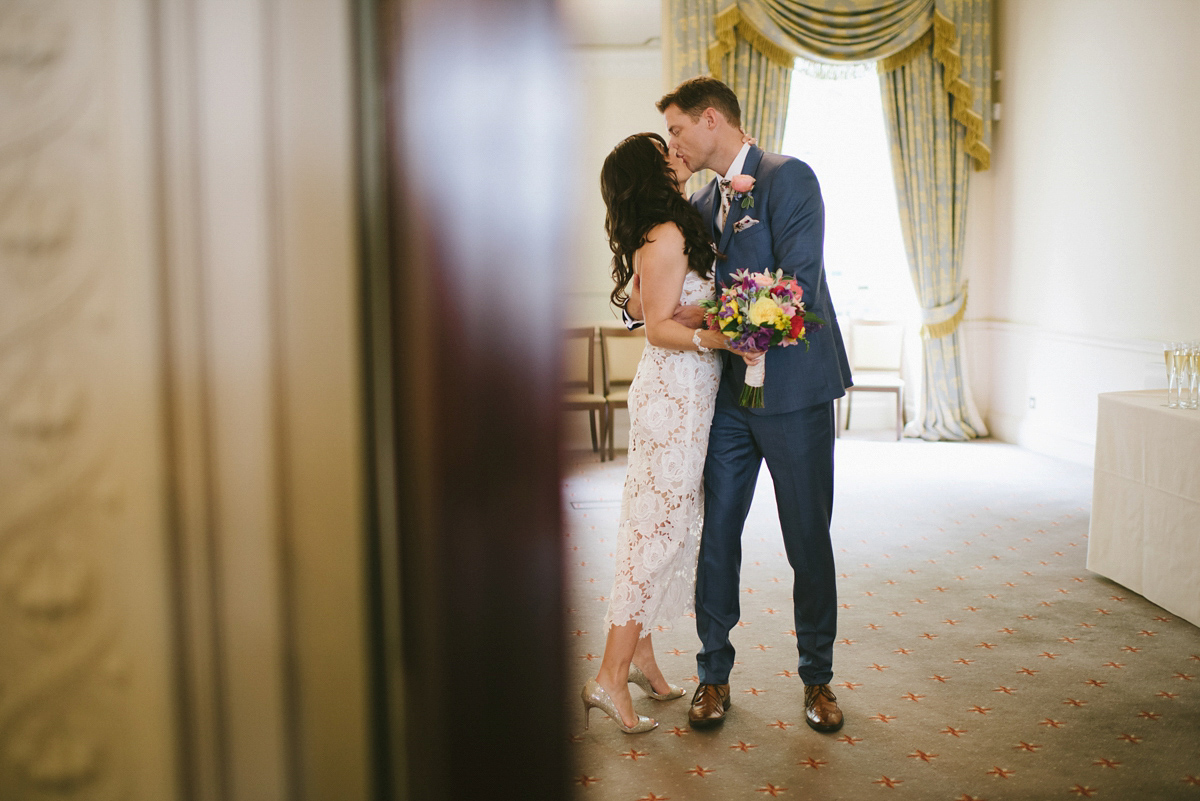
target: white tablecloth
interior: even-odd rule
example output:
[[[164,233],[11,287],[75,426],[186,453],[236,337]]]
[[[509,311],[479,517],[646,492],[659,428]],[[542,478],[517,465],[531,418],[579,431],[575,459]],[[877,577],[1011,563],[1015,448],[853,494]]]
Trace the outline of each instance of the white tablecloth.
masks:
[[[1099,394],[1094,484],[1087,567],[1118,582],[1178,616],[1200,627],[1200,410],[1182,410],[1165,408],[1166,390]]]

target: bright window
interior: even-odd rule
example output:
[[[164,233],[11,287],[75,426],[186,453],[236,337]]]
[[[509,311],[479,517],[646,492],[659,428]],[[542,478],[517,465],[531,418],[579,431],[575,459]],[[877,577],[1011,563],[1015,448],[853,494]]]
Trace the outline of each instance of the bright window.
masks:
[[[820,78],[798,68],[794,73],[782,151],[811,165],[821,186],[825,207],[825,264],[830,290],[839,318],[890,319],[911,322],[919,317],[918,306],[907,264],[901,232],[878,76],[873,69],[859,70],[854,77]]]

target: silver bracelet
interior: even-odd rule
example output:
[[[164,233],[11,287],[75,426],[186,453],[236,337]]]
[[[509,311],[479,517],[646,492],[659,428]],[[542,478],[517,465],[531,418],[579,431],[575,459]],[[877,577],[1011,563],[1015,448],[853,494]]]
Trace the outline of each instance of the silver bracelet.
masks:
[[[701,344],[700,335],[701,329],[695,329],[692,340],[700,353],[706,353],[711,352],[711,348],[706,347]]]

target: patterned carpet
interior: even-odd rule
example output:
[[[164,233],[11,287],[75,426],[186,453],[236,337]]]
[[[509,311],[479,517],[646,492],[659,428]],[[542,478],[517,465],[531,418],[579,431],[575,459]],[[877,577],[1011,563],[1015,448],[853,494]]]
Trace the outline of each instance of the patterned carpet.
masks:
[[[841,602],[834,685],[847,720],[842,732],[823,736],[805,726],[790,614],[791,574],[782,550],[770,479],[764,469],[744,537],[742,625],[733,634],[739,657],[731,683],[733,706],[723,727],[701,733],[686,726],[688,698],[660,704],[631,687],[637,711],[660,719],[657,731],[627,736],[599,713],[585,734],[577,689],[594,674],[604,645],[603,625],[625,461],[601,464],[589,453],[571,457],[564,486],[572,567],[571,650],[575,798],[593,801],[690,801],[704,799],[1054,799],[1200,799],[1200,630],[1085,568],[1091,471],[999,443],[898,443],[852,438],[838,441],[834,534]],[[690,620],[653,634],[660,663],[669,680],[695,688],[695,634]]]

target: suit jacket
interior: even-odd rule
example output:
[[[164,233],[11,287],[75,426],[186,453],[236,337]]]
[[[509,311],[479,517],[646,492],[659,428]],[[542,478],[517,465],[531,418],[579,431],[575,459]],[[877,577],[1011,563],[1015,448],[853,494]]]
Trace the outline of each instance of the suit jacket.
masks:
[[[722,230],[715,229],[720,200],[717,178],[693,195],[691,201],[713,228],[719,252],[715,270],[717,285],[728,283],[733,272],[743,269],[753,272],[782,270],[802,285],[804,308],[827,323],[819,330],[806,332],[810,346],[773,347],[767,352],[763,408],[749,410],[757,414],[780,414],[839,398],[852,383],[848,360],[833,304],[830,298],[823,265],[824,207],[817,178],[808,165],[794,158],[765,152],[751,145],[742,172],[755,177],[754,206],[745,209],[735,200]],[[723,367],[720,394],[725,401],[737,403],[743,384],[746,363],[738,356],[722,351]],[[744,217],[759,221],[735,233],[735,227]]]

